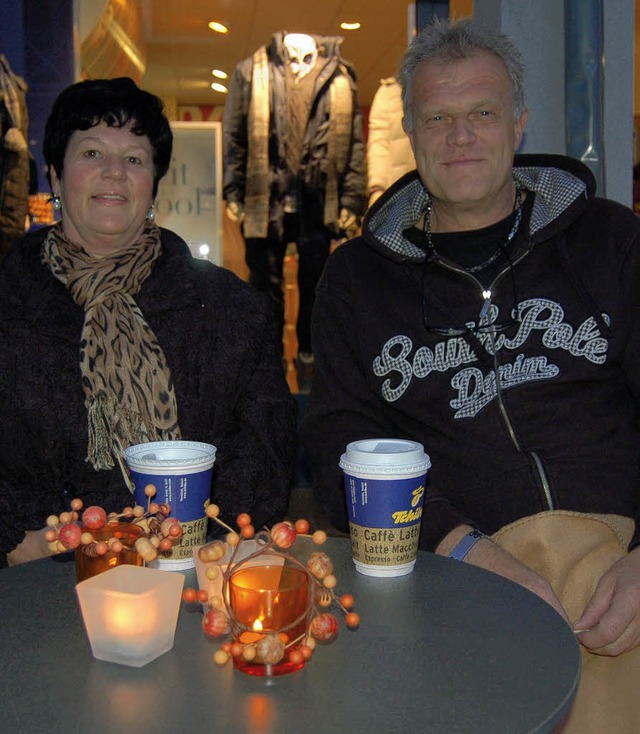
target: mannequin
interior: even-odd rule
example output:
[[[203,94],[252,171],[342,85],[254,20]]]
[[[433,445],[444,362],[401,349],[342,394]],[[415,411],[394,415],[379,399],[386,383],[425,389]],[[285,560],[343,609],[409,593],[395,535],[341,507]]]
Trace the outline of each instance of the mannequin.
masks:
[[[230,82],[223,120],[224,150],[224,194],[228,216],[241,224],[251,284],[269,294],[276,306],[280,329],[284,324],[282,266],[287,245],[294,242],[298,251],[298,282],[300,305],[297,326],[299,349],[295,362],[300,391],[307,392],[313,369],[310,324],[315,288],[330,250],[331,241],[355,226],[366,205],[366,182],[362,120],[358,105],[354,70],[340,55],[341,38],[297,33],[278,32],[273,35],[271,43],[238,64]]]

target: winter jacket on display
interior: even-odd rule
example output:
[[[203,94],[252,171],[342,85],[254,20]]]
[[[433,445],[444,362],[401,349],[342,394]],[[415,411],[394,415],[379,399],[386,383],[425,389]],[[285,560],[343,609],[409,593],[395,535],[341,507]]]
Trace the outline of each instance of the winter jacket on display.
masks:
[[[27,139],[28,125],[28,115],[26,103],[27,85],[22,78],[13,73],[6,58],[0,53],[0,259],[14,242],[24,235],[28,212],[28,201],[30,181],[30,156]]]
[[[211,494],[229,523],[241,512],[249,512],[257,528],[282,518],[287,508],[295,443],[295,404],[283,376],[280,352],[267,299],[228,271],[191,257],[187,245],[173,233],[162,229],[162,253],[136,299],[166,356],[174,384],[182,439],[209,442],[217,447]],[[87,418],[79,366],[79,342],[85,313],[41,262],[40,251],[47,230],[39,230],[18,242],[0,265],[0,565],[6,565],[5,554],[23,539],[25,530],[43,527],[47,516],[67,508],[73,496],[115,511],[132,502],[119,469],[96,471],[87,461]]]
[[[637,424],[640,383],[640,221],[626,206],[594,196],[595,180],[586,166],[565,156],[515,156],[514,177],[519,187],[528,191],[530,215],[509,246],[510,265],[503,260],[491,284],[491,302],[482,297],[486,289],[475,276],[432,251],[428,253],[407,237],[425,207],[427,195],[416,173],[407,174],[377,201],[365,218],[362,236],[343,245],[330,257],[317,293],[313,329],[316,376],[302,432],[320,500],[335,525],[346,530],[346,509],[338,462],[348,442],[362,438],[397,437],[421,441],[431,458],[420,546],[432,551],[449,531],[464,521],[489,534],[517,519],[550,509],[619,514],[638,519],[640,492],[640,432]],[[490,306],[483,322],[478,317],[484,305]],[[637,527],[631,547],[639,543]]]
[[[400,84],[392,77],[382,80],[372,102],[369,116],[367,150],[368,192],[370,197],[380,194],[402,176],[415,169],[415,161],[409,139],[402,127],[403,110]]]
[[[344,163],[337,172],[337,203],[334,222],[338,220],[339,209],[345,208],[357,214],[363,214],[366,206],[366,170],[362,116],[358,107],[355,73],[351,65],[339,56],[342,38],[313,36],[319,51],[315,66],[320,67],[311,97],[310,116],[303,138],[299,172],[292,172],[287,163],[287,133],[289,122],[286,95],[286,76],[287,56],[283,40],[286,32],[277,32],[266,49],[269,91],[267,158],[269,188],[268,193],[268,221],[275,224],[280,235],[288,196],[305,201],[305,217],[323,223],[328,183],[335,174],[330,168],[332,84],[337,77],[344,77],[351,91],[351,114],[347,149],[341,153]],[[255,57],[250,57],[238,64],[230,82],[223,118],[224,158],[224,197],[227,203],[235,202],[244,205],[248,187],[248,152],[252,133],[249,123]]]

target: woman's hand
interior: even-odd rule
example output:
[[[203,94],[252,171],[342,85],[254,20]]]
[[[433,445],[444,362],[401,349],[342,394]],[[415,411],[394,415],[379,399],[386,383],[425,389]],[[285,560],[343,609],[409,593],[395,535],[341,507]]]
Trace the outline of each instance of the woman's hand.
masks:
[[[54,552],[45,538],[45,533],[49,528],[42,528],[41,530],[35,531],[27,531],[24,540],[10,552],[7,555],[7,562],[9,566],[17,565],[28,561],[35,560],[53,555]]]
[[[615,656],[635,647],[640,643],[640,548],[636,548],[621,559],[615,562],[601,578],[593,595],[580,618],[572,626],[577,630],[586,630],[576,637],[585,647],[595,654]]]

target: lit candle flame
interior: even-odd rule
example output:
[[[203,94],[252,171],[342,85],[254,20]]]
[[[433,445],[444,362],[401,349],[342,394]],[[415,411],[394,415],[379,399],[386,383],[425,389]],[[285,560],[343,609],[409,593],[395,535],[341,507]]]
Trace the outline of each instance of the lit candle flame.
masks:
[[[261,623],[260,619],[256,619],[253,624],[253,630],[256,631],[262,631],[263,627],[262,623]]]

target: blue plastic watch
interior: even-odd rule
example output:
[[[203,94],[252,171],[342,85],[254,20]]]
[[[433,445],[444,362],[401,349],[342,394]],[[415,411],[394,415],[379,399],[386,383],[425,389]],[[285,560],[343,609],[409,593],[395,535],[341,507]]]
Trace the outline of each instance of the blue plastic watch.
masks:
[[[474,545],[481,539],[486,537],[481,531],[474,529],[462,538],[449,555],[450,558],[455,560],[462,561]]]

